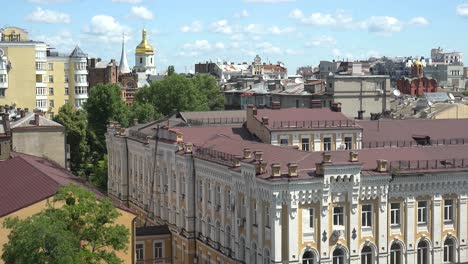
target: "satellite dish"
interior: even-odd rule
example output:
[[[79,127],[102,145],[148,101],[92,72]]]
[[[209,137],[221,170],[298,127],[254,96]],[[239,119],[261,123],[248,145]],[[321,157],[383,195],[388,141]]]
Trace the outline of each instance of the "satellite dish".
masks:
[[[227,79],[230,80],[231,78],[231,77],[228,73]]]
[[[281,80],[280,83],[283,87],[285,84],[284,80]]]
[[[280,67],[284,68],[284,63],[280,62],[279,65]]]
[[[295,83],[298,84],[304,83],[304,80],[301,78],[295,78]]]
[[[427,104],[431,107],[433,104],[431,101],[428,101]]]
[[[452,93],[448,93],[448,97],[449,96],[451,100],[455,100],[455,98]]]
[[[262,77],[264,81],[268,80],[268,75],[263,75]]]
[[[392,91],[393,95],[397,97],[400,97],[401,96],[401,92],[397,89],[396,89]]]

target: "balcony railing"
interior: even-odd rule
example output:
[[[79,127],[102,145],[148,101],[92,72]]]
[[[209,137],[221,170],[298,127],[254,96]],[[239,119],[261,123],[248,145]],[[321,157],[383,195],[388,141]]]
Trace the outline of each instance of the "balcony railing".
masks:
[[[429,170],[435,170],[458,169],[464,169],[468,168],[468,159],[437,159],[433,160],[415,160],[409,161],[407,160],[391,161],[389,165],[390,171],[397,173],[400,171],[406,171]]]
[[[270,128],[277,129],[288,129],[295,128],[304,129],[311,128],[309,129],[324,128],[329,128],[334,127],[332,128],[343,127],[357,127],[357,126],[354,120],[318,120],[314,121],[274,121],[270,127]]]

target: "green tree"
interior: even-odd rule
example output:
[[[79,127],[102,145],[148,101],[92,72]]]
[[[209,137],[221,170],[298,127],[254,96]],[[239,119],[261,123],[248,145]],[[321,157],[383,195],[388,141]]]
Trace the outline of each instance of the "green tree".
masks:
[[[133,121],[133,119],[137,119],[139,123],[144,123],[157,119],[161,117],[161,115],[157,113],[155,109],[151,103],[146,103],[134,102],[131,106],[129,112],[130,110],[130,120]]]
[[[204,97],[204,100],[206,100],[209,108],[209,110],[223,110],[224,108],[225,102],[223,94],[220,92],[220,88],[217,83],[216,79],[212,76],[205,74],[197,74],[192,80],[195,86]]]
[[[3,226],[11,231],[8,237],[8,243],[4,245],[2,257],[6,264],[15,263],[59,264],[64,263],[122,263],[114,251],[128,250],[129,236],[129,231],[125,226],[114,223],[120,214],[110,201],[106,198],[98,202],[94,193],[75,185],[69,185],[59,190],[52,202],[47,204],[46,209],[23,220],[16,218],[7,218]]]
[[[88,121],[90,132],[89,142],[92,149],[93,153],[99,160],[106,151],[105,138],[106,128],[109,121],[112,120],[118,121],[123,126],[129,126],[129,115],[128,108],[122,98],[121,89],[118,85],[104,84],[99,84],[90,89],[89,97],[84,107],[88,115]]]
[[[174,66],[170,65],[169,67],[168,65],[167,74],[169,76],[170,76],[174,74],[175,73],[175,69]]]
[[[85,165],[88,160],[87,159],[90,149],[87,143],[87,139],[88,133],[87,134],[88,126],[86,112],[81,110],[75,111],[73,110],[71,105],[66,104],[59,108],[58,114],[54,116],[53,120],[59,123],[65,127],[66,138],[66,142],[70,145],[70,167],[72,172],[76,175],[82,175],[83,171]]]
[[[108,170],[108,156],[106,153],[103,157],[103,159],[99,160],[96,166],[93,166],[93,176],[91,179],[91,184],[97,187],[102,190],[107,190]]]

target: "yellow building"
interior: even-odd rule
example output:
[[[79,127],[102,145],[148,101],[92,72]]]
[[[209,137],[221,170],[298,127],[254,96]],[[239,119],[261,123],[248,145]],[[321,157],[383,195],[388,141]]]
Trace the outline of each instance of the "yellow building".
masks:
[[[58,112],[59,107],[66,103],[70,102],[77,108],[81,107],[88,97],[87,66],[87,55],[77,46],[70,55],[50,51],[47,44],[43,42],[29,40],[28,32],[23,29],[15,27],[8,27],[0,30],[1,35],[0,48],[0,105],[14,105],[22,108],[37,109],[47,113],[48,117],[52,118],[54,114]]]
[[[5,161],[0,161],[0,192],[2,196],[0,206],[0,249],[2,249],[4,244],[8,242],[8,238],[9,230],[2,227],[4,220],[8,217],[14,217],[25,218],[40,212],[46,208],[48,202],[52,200],[60,187],[70,184],[76,184],[81,185],[81,180],[59,167],[53,163],[41,158],[24,154],[13,153],[13,157]],[[123,225],[131,231],[128,240],[128,251],[118,251],[116,255],[126,263],[134,263],[135,259],[132,250],[134,246],[134,224],[135,214],[127,208],[116,202],[116,207],[121,215],[114,223]],[[102,194],[94,191],[98,197],[102,197]],[[0,264],[5,263],[0,258]]]

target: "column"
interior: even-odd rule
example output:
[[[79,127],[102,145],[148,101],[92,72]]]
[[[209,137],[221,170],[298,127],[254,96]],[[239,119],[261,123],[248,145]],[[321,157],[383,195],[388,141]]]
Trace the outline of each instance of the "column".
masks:
[[[282,223],[281,225],[282,219],[282,205],[281,198],[279,193],[275,194],[276,198],[271,203],[271,210],[274,223],[271,230],[273,239],[272,241],[272,245],[271,260],[276,263],[280,263],[282,260]]]
[[[459,239],[458,237],[460,257],[459,262],[464,262],[468,261],[468,243],[467,245],[468,237],[467,231],[468,227],[466,219],[468,207],[467,209],[467,207],[468,195],[464,194],[460,194],[458,198],[459,198],[458,205],[458,217],[457,221],[458,223],[458,227]]]
[[[442,198],[439,193],[435,195],[433,195],[432,200],[431,224],[432,233],[433,253],[434,258],[433,259],[433,263],[442,263],[443,257],[443,246],[441,229],[444,223],[441,220],[442,211],[441,206],[442,202]]]
[[[389,230],[388,219],[388,203],[387,198],[388,190],[388,186],[382,186],[380,189],[381,194],[380,195],[379,208],[375,208],[378,210],[378,223],[379,229],[377,233],[378,245],[378,264],[387,264],[387,252],[389,251],[388,246],[388,234]],[[374,228],[378,224],[374,222]]]
[[[329,206],[330,202],[329,185],[325,184],[323,189],[320,213],[320,228],[317,228],[317,232],[319,232],[319,236],[320,238],[318,242],[320,245],[320,253],[319,251],[321,262],[319,263],[325,264],[332,263],[332,260],[329,255],[330,253],[329,245],[329,241],[331,234],[332,230],[329,229],[329,221],[330,223],[329,214]]]
[[[349,249],[350,255],[350,263],[359,263],[360,257],[360,246],[358,236],[361,233],[360,230],[355,230],[356,227],[359,227],[359,221],[360,215],[358,214],[359,198],[359,184],[353,185],[353,189],[349,192],[348,197],[350,209],[350,219],[345,221],[349,221],[349,225],[346,225],[346,237],[349,242],[350,240],[350,245]]]
[[[297,211],[298,211],[297,192],[292,191],[290,194],[291,199],[288,208],[288,223],[287,227],[288,233],[288,238],[289,242],[288,243],[289,247],[288,254],[288,259],[291,263],[299,260],[298,256],[299,252],[298,245],[298,235],[303,235],[298,233],[298,222]]]
[[[411,196],[406,198],[406,208],[405,213],[406,217],[405,221],[406,225],[405,224],[406,244],[407,249],[406,262],[407,264],[411,264],[416,263],[416,254],[415,247],[416,249],[415,240],[415,228],[416,228],[415,224],[416,220],[415,209],[415,201],[414,197]]]

